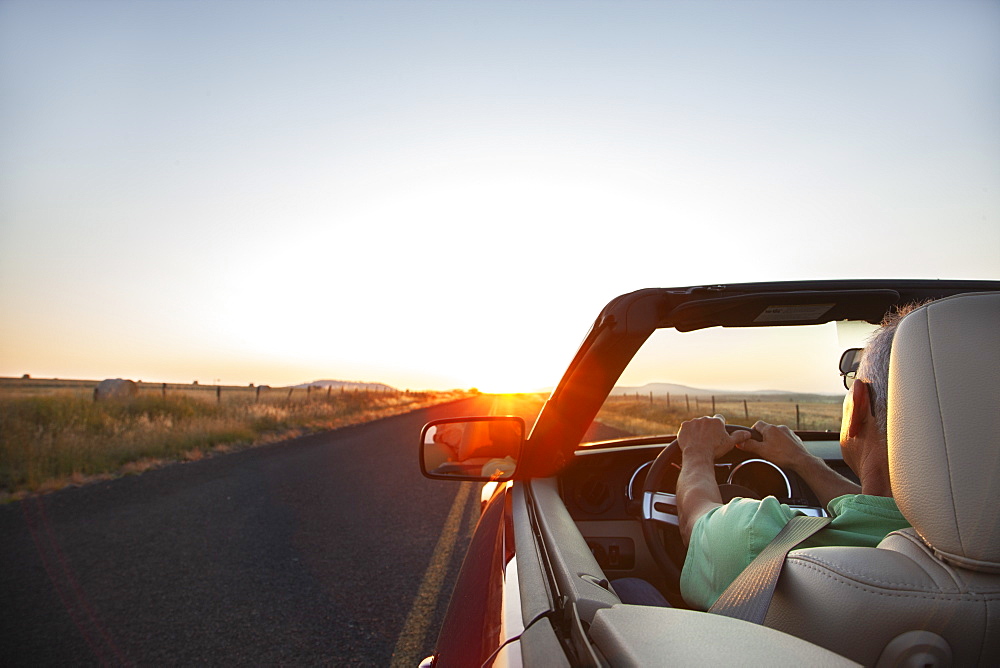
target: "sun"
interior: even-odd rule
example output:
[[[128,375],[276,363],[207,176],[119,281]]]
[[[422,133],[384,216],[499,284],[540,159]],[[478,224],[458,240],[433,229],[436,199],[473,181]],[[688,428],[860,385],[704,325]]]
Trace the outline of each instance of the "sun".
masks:
[[[489,394],[510,394],[533,393],[541,391],[545,388],[554,386],[558,379],[558,374],[545,367],[540,368],[536,361],[526,352],[513,358],[505,359],[489,356],[477,361],[474,369],[470,369],[462,377],[467,383],[466,387],[475,387],[481,392]]]
[[[522,381],[518,382],[514,380],[506,379],[496,379],[470,385],[470,386],[485,394],[506,395],[538,392],[541,386],[532,386]]]

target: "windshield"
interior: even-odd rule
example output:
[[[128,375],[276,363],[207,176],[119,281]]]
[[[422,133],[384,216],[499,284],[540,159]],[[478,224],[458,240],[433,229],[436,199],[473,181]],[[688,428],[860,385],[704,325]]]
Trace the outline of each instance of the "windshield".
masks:
[[[787,425],[795,429],[839,432],[845,389],[837,368],[843,349],[863,346],[865,338],[875,329],[871,324],[850,322],[812,326],[752,328],[713,328],[683,333],[670,329],[656,330],[632,360],[597,416],[597,424],[584,439],[590,441],[637,435],[674,434],[683,420],[703,415],[722,414],[728,423],[750,426],[758,420]]]

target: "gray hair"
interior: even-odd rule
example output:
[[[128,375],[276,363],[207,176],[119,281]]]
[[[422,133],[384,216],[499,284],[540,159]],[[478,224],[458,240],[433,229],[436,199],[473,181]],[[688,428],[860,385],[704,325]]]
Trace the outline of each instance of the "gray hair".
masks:
[[[928,302],[906,304],[888,313],[883,320],[879,329],[871,334],[863,351],[856,378],[867,383],[870,390],[872,409],[877,429],[882,436],[887,435],[888,409],[887,404],[890,354],[895,332],[901,319],[909,313]]]

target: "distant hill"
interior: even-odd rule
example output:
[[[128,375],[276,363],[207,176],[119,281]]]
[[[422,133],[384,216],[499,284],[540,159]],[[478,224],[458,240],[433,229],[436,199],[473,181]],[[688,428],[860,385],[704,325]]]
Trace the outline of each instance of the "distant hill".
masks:
[[[382,383],[372,383],[357,381],[327,380],[318,380],[300,384],[293,386],[296,389],[317,388],[321,388],[325,389],[329,387],[336,389],[355,390],[364,390],[376,392],[395,392],[397,389]]]
[[[699,396],[724,393],[723,391],[710,389],[696,388],[679,384],[660,382],[648,383],[642,386],[616,386],[612,391],[611,395],[632,394],[638,393],[648,395],[651,391],[654,395],[679,394],[688,394],[692,396],[698,395]]]
[[[787,399],[822,401],[840,401],[843,395],[795,392],[776,390],[739,391],[731,390],[697,388],[673,383],[656,382],[646,384],[640,387],[632,386],[616,386],[610,394],[614,395],[635,394],[648,395],[652,392],[654,396],[677,395],[685,395],[703,397],[713,395],[719,397],[727,396],[736,397],[766,397],[773,400],[780,400]]]

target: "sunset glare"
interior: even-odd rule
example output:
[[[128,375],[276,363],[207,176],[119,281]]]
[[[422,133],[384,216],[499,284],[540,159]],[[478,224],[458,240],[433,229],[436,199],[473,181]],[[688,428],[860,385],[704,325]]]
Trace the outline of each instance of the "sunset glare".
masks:
[[[641,288],[752,281],[839,278],[1000,278],[1000,3],[971,1],[861,2],[409,2],[5,1],[0,11],[0,376],[287,385],[320,379],[360,380],[416,389],[478,388],[487,392],[534,391],[555,385],[600,309],[615,295]],[[803,392],[826,388],[837,379],[802,379],[791,364],[767,382]],[[642,379],[685,382],[655,368]]]

